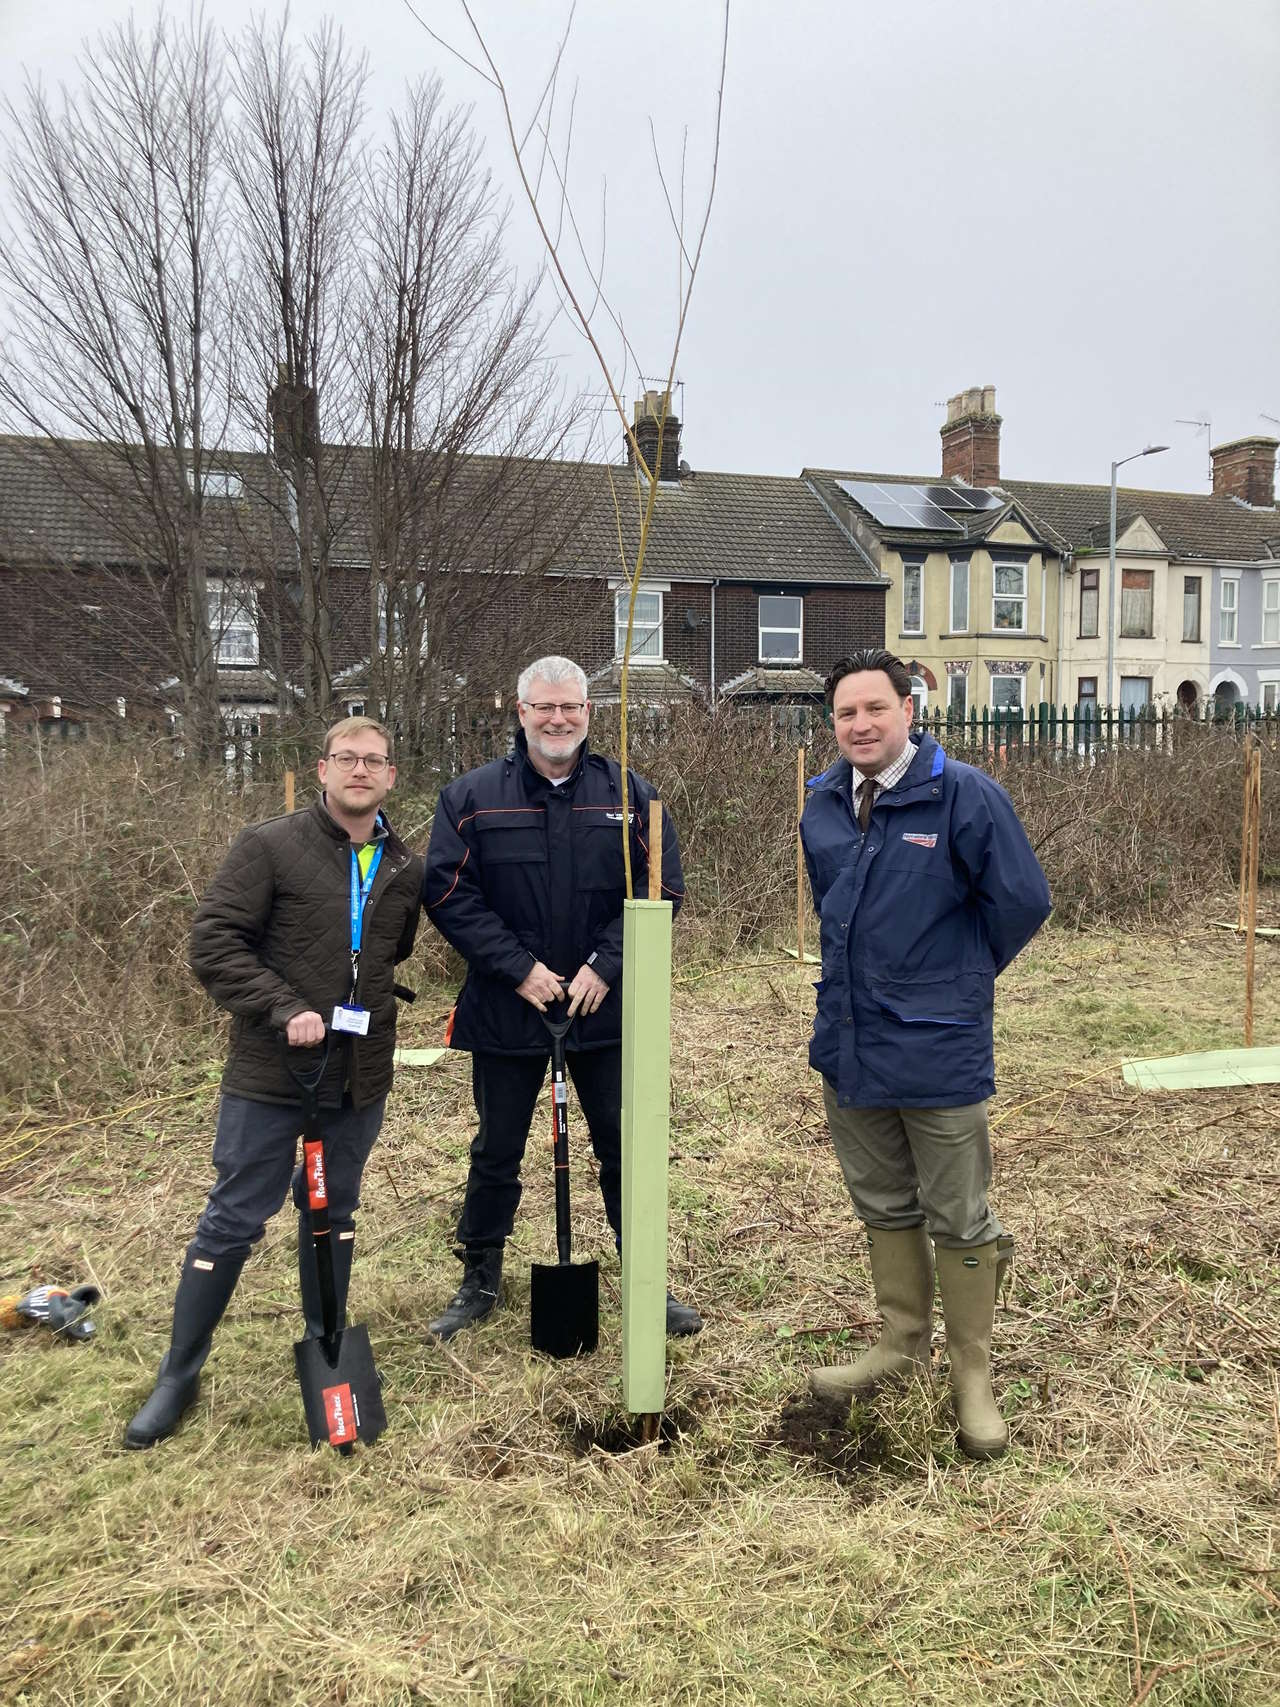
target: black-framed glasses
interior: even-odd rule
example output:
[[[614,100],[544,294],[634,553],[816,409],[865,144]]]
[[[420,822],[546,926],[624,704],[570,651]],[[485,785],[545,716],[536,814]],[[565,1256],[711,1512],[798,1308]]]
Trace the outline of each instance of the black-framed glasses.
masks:
[[[579,716],[586,709],[586,702],[578,701],[574,702],[524,702],[527,709],[540,716],[546,717],[558,712],[567,716]]]
[[[327,760],[345,772],[353,771],[357,765],[362,763],[367,771],[372,775],[377,775],[383,772],[390,762],[387,756],[382,754],[358,754],[348,750],[341,750],[330,753]]]

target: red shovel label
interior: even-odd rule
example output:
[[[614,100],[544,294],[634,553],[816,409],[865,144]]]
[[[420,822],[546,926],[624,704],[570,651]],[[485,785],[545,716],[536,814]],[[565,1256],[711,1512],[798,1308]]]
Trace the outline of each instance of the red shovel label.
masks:
[[[343,1383],[323,1389],[322,1393],[329,1443],[336,1446],[357,1439],[358,1419],[354,1398],[349,1384]]]
[[[327,1192],[325,1176],[323,1147],[320,1142],[304,1142],[304,1157],[309,1205],[312,1210],[327,1207]]]

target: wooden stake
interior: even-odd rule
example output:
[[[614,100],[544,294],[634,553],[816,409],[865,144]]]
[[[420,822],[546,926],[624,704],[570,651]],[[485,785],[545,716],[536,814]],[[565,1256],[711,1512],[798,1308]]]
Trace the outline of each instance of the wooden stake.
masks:
[[[1255,950],[1260,841],[1261,750],[1255,742],[1250,751],[1248,803],[1249,832],[1248,837],[1248,880],[1246,900],[1246,964],[1244,1042],[1246,1047],[1253,1046]]]
[[[654,798],[649,805],[648,836],[648,900],[661,901],[662,845],[662,807],[660,799]]]
[[[291,769],[286,769],[284,776],[284,807],[286,815],[295,811],[295,772]]]
[[[1240,862],[1237,928],[1244,931],[1246,923],[1246,902],[1251,788],[1251,759],[1253,736],[1247,732],[1243,743],[1242,804],[1242,833]]]
[[[802,743],[797,750],[797,819],[796,842],[796,906],[797,928],[797,959],[802,966],[805,962],[804,919],[804,878],[805,874],[803,850],[800,832],[800,821],[804,811],[805,791],[804,762],[805,750]]]

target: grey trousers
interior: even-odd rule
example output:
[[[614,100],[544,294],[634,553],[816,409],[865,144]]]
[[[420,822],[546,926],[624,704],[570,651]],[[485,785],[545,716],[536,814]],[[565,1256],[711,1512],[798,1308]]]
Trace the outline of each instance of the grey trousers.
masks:
[[[987,1200],[992,1168],[986,1102],[950,1107],[910,1108],[839,1108],[835,1088],[823,1077],[824,1102],[834,1147],[858,1216],[870,1227],[898,1230],[926,1224],[936,1243],[949,1249],[983,1245],[1000,1237],[1005,1231]]]
[[[221,1096],[213,1152],[217,1177],[197,1226],[194,1242],[211,1257],[245,1255],[264,1233],[266,1221],[282,1207],[292,1185],[294,1202],[302,1213],[308,1210],[303,1171],[297,1160],[302,1124],[301,1107],[259,1102],[224,1092]],[[353,1227],[363,1170],[382,1123],[386,1098],[359,1110],[348,1107],[321,1110],[331,1226],[336,1236]]]

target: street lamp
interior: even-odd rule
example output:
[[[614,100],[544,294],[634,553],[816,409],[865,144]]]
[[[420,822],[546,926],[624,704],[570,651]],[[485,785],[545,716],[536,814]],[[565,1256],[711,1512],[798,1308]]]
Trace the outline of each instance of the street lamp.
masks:
[[[1106,704],[1108,709],[1114,708],[1113,681],[1115,637],[1116,537],[1117,491],[1117,469],[1127,462],[1168,450],[1168,445],[1149,445],[1142,450],[1111,463],[1110,469],[1109,550],[1108,629]]]

